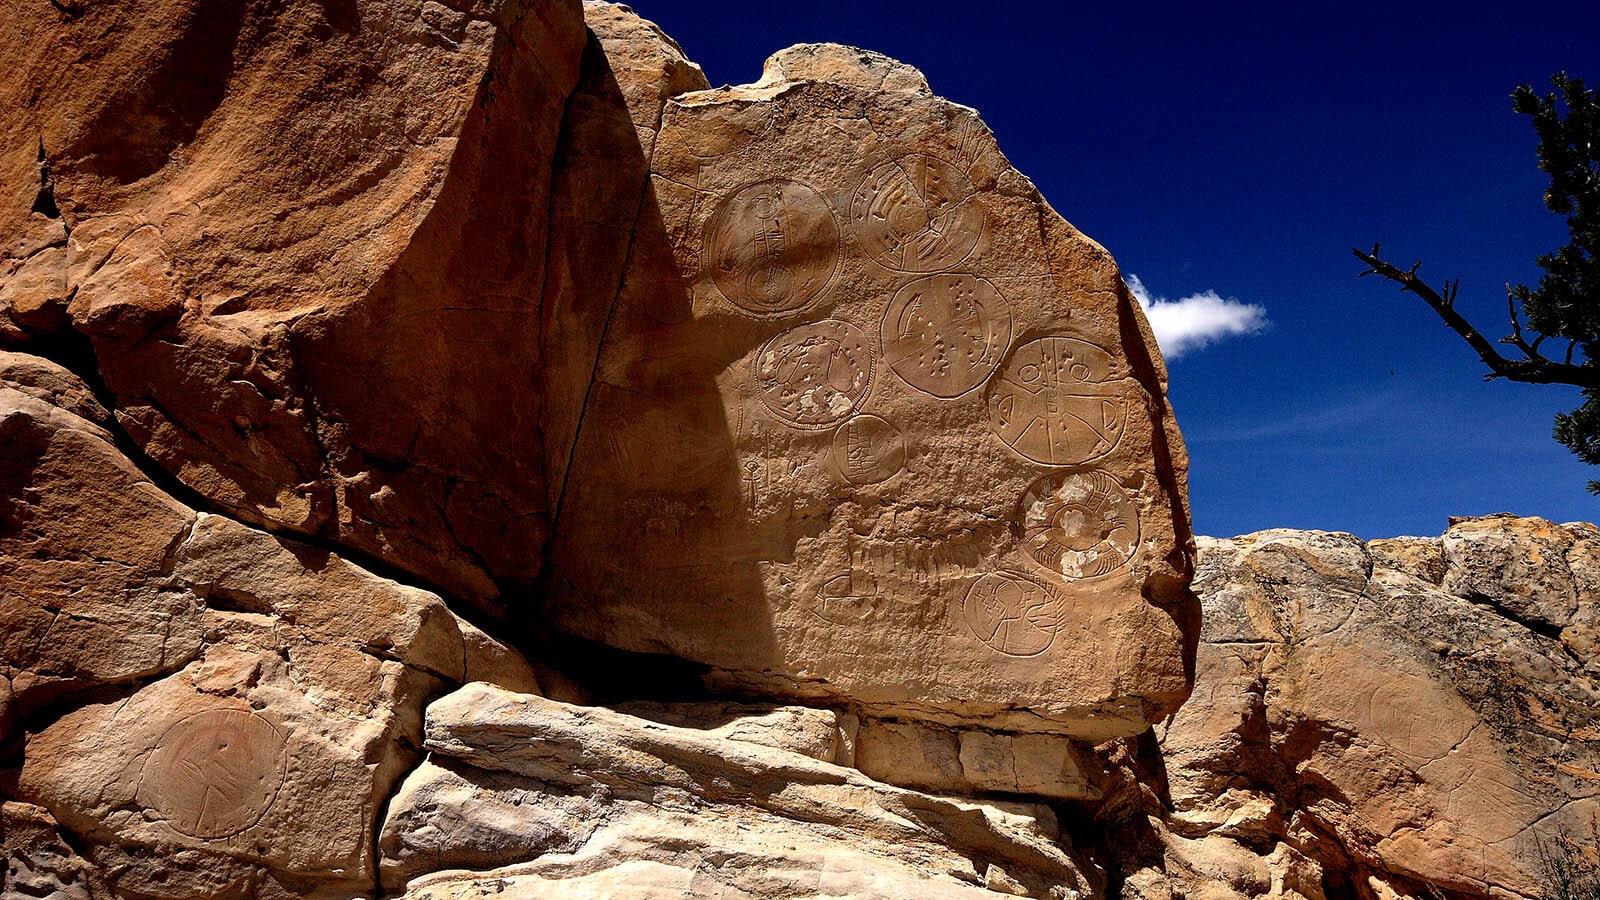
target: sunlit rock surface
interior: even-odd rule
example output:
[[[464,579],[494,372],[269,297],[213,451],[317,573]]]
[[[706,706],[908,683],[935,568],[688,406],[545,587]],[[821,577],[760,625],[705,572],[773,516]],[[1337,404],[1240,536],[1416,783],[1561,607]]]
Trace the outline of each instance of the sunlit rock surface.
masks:
[[[820,43],[778,51],[755,84],[714,89],[671,38],[624,6],[568,0],[161,0],[155,3],[22,4],[0,51],[0,361],[0,896],[144,900],[389,897],[1044,898],[1535,898],[1543,889],[1537,849],[1596,816],[1600,531],[1507,516],[1456,521],[1442,538],[1375,539],[1288,530],[1197,542],[1189,533],[1185,454],[1150,331],[1107,252],[1068,225],[1005,159],[976,112],[939,98],[915,68],[867,51]]]

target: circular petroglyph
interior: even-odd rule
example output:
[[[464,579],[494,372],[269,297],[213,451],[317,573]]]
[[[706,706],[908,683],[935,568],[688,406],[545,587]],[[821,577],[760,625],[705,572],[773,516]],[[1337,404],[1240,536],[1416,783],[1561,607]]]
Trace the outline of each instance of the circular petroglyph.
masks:
[[[862,182],[852,200],[851,218],[859,243],[872,258],[889,269],[911,272],[936,272],[951,268],[971,254],[981,236],[984,214],[973,196],[974,187],[968,173],[959,166],[935,156],[915,152],[875,168]]]
[[[860,407],[870,391],[873,364],[867,337],[857,326],[838,320],[823,320],[791,328],[773,338],[760,350],[755,361],[755,384],[762,402],[780,419],[795,427],[809,429],[825,427],[849,417]]]
[[[275,726],[255,713],[233,709],[212,709],[189,715],[168,728],[145,766],[138,793],[140,803],[165,815],[169,824],[181,833],[209,841],[237,834],[256,824],[272,804],[285,781],[285,739]]]
[[[956,398],[979,386],[994,371],[1011,340],[1012,322],[1009,305],[990,282],[967,274],[951,273],[918,278],[901,288],[888,306],[881,328],[883,351],[890,368],[912,388],[939,398]]]
[[[1048,465],[1078,465],[1098,459],[1113,451],[1122,440],[1128,403],[1124,390],[1110,382],[1114,364],[1108,351],[1093,344],[1071,338],[1052,336],[1034,340],[1020,346],[990,384],[988,403],[991,427],[1002,441],[1025,458]]]
[[[1135,501],[1111,475],[1099,469],[1080,473],[1048,475],[1036,481],[1023,495],[1019,514],[1023,549],[1034,562],[1051,574],[1070,581],[1109,575],[1128,567],[1138,548],[1141,528]]]
[[[777,315],[800,309],[817,297],[832,277],[838,258],[838,227],[828,205],[815,190],[799,182],[779,178],[749,184],[722,200],[709,222],[705,242],[706,266],[717,289],[733,304],[755,315]]]
[[[847,481],[859,485],[872,484],[886,480],[904,469],[907,454],[903,435],[894,425],[877,416],[866,414],[852,417],[840,425],[833,438],[833,450],[835,461]]]
[[[1061,625],[1064,609],[1063,597],[1047,586],[1008,573],[986,573],[975,581],[968,590],[964,604],[965,621],[970,629],[984,644],[1001,653],[1015,657],[1031,657],[1042,653],[1050,647]]]

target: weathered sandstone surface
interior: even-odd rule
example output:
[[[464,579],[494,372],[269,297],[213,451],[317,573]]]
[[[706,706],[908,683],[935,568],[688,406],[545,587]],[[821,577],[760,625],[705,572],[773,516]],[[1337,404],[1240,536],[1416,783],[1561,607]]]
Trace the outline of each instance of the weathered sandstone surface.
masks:
[[[702,663],[717,690],[861,707],[872,716],[1099,740],[1143,731],[1187,696],[1197,624],[1182,442],[1165,399],[1165,367],[1110,254],[1064,222],[1005,160],[975,112],[937,97],[914,68],[856,48],[804,44],[775,54],[758,83],[715,91],[666,35],[622,6],[508,1],[455,7],[426,0],[368,0],[337,6],[215,0],[140,18],[130,3],[29,9],[0,100],[24,112],[5,126],[9,208],[0,337],[82,366],[113,409],[107,425],[181,483],[207,511],[351,550],[522,626]]]
[[[1062,842],[1052,810],[1040,803],[980,803],[935,796],[876,782],[850,767],[850,744],[836,715],[796,710],[661,710],[684,724],[670,725],[599,708],[582,708],[474,683],[434,703],[427,712],[426,744],[433,761],[412,774],[391,805],[380,841],[387,881],[397,888],[416,872],[452,868],[488,870],[426,877],[409,883],[406,897],[472,897],[501,882],[518,897],[921,897],[982,898],[990,891],[1041,898],[1080,898],[1092,887],[1069,842]],[[495,868],[520,856],[528,862]]]
[[[723,688],[820,702],[852,702],[876,715],[1103,739],[1142,731],[1186,696],[1195,607],[1186,586],[1193,565],[1184,490],[1186,459],[1164,395],[1166,376],[1144,322],[1108,253],[1060,219],[1002,156],[976,113],[935,96],[917,70],[876,54],[836,45],[802,45],[777,53],[754,85],[677,94],[664,103],[639,227],[596,366],[552,548],[544,611],[559,628],[609,645],[700,661]]]
[[[1455,520],[1442,537],[1362,541],[1348,534],[1279,530],[1226,540],[1202,539],[1197,581],[1206,612],[1195,695],[1158,733],[1170,786],[1171,809],[1145,838],[1164,847],[1166,860],[1130,877],[1135,896],[1456,897],[1529,897],[1549,888],[1536,845],[1555,846],[1555,835],[1586,836],[1600,806],[1600,532],[1588,524],[1557,525],[1538,518],[1493,517]]]
[[[1003,156],[975,112],[937,97],[916,69],[871,52],[820,43],[777,52],[756,84],[713,89],[672,40],[624,6],[572,0],[106,0],[20,5],[0,52],[0,360],[0,897],[120,898],[982,898],[1533,898],[1540,888],[1535,846],[1597,813],[1600,532],[1506,517],[1457,521],[1442,538],[1363,542],[1349,535],[1280,531],[1198,543],[1204,631],[1185,494],[1186,462],[1154,340],[1107,252],[1063,221]]]
[[[326,550],[275,537],[221,516],[195,512],[159,489],[133,465],[98,424],[35,396],[46,389],[75,409],[96,412],[74,376],[38,359],[22,363],[0,358],[0,502],[3,506],[0,676],[6,685],[5,730],[21,725],[20,766],[8,776],[6,816],[33,823],[53,818],[96,882],[120,896],[183,897],[314,895],[365,891],[375,880],[372,828],[396,781],[417,757],[424,699],[453,685],[489,678],[516,690],[537,690],[537,679],[522,658],[456,617],[438,596],[378,577]],[[7,824],[5,844],[28,872],[40,869],[26,839],[14,844]]]
[[[169,3],[26,4],[0,36],[0,107],[9,111],[0,127],[0,338],[21,341],[67,332],[88,337],[120,425],[150,457],[228,514],[277,529],[322,536],[385,559],[469,599],[487,603],[499,594],[493,578],[526,583],[538,574],[550,518],[543,448],[564,438],[543,434],[543,303],[551,219],[579,199],[554,176],[564,107],[577,81],[586,38],[578,0],[443,2],[431,0],[175,0]],[[587,243],[564,255],[583,258]]]

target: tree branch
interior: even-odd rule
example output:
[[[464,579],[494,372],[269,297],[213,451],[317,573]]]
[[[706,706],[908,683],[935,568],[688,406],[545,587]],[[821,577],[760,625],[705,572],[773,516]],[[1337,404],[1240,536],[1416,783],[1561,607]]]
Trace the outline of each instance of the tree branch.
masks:
[[[1460,282],[1447,282],[1443,296],[1415,274],[1421,262],[1406,271],[1378,258],[1379,247],[1375,244],[1371,253],[1353,249],[1353,254],[1370,268],[1359,276],[1377,275],[1400,286],[1401,290],[1419,296],[1443,319],[1444,323],[1464,339],[1491,371],[1486,379],[1502,378],[1523,383],[1568,384],[1583,387],[1600,387],[1600,367],[1581,366],[1550,360],[1538,354],[1536,346],[1525,343],[1513,307],[1512,312],[1513,334],[1507,341],[1523,352],[1525,359],[1510,359],[1500,354],[1482,334],[1453,308]]]

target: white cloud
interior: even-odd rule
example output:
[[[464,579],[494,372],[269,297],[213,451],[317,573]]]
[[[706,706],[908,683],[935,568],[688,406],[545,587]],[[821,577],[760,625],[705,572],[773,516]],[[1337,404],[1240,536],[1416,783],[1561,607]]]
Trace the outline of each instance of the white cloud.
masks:
[[[1168,360],[1177,358],[1189,350],[1205,346],[1225,338],[1253,334],[1263,330],[1268,324],[1265,307],[1220,296],[1215,290],[1208,290],[1175,300],[1152,296],[1137,275],[1130,274],[1125,278],[1128,287],[1145,312],[1163,354]]]

